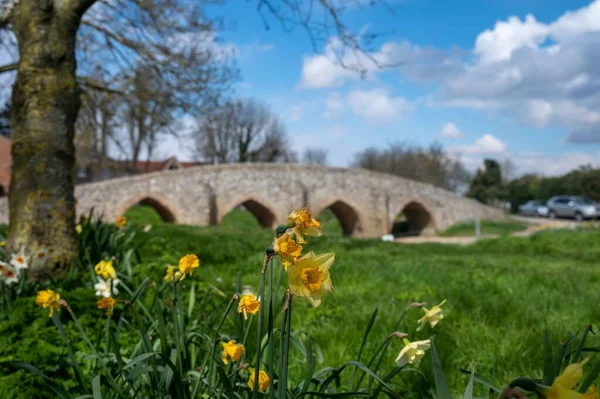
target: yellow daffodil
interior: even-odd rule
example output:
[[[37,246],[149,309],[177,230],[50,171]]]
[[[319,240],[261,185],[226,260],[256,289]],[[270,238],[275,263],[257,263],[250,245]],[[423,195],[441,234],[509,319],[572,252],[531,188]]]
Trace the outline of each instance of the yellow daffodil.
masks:
[[[125,216],[120,216],[116,218],[115,223],[116,227],[120,229],[124,227],[127,223],[127,220]]]
[[[403,349],[400,352],[395,361],[398,367],[401,367],[407,364],[411,364],[417,367],[425,354],[425,351],[429,349],[431,345],[430,340],[417,341],[411,342],[404,338],[403,341],[405,345]]]
[[[594,386],[591,386],[586,393],[579,393],[574,390],[579,383],[583,375],[583,365],[589,360],[587,359],[579,363],[574,363],[567,366],[561,374],[554,381],[551,387],[544,393],[548,399],[598,399],[598,395]]]
[[[5,247],[6,245],[6,241],[4,240],[0,240],[0,247]]]
[[[420,319],[418,321],[419,326],[416,331],[421,331],[428,322],[429,322],[432,328],[436,326],[444,317],[443,310],[440,308],[447,302],[444,299],[439,305],[435,305],[430,310],[424,307],[422,308],[425,313],[425,315]]]
[[[180,259],[178,268],[182,275],[181,279],[183,280],[186,274],[192,275],[193,269],[198,268],[200,264],[199,259],[196,254],[188,254]]]
[[[292,211],[288,217],[288,222],[293,225],[293,229],[297,242],[301,244],[306,243],[303,236],[319,236],[322,234],[320,221],[319,222],[313,218],[309,210],[305,207],[297,211],[296,210]]]
[[[115,279],[116,277],[116,272],[113,266],[112,261],[107,261],[101,260],[95,267],[95,273],[100,276],[101,276],[106,280],[111,279]]]
[[[318,307],[321,302],[321,298],[325,293],[333,291],[334,288],[331,281],[329,269],[333,263],[335,258],[335,253],[328,253],[316,256],[312,251],[302,257],[293,265],[288,268],[289,288],[292,294],[299,297],[306,297],[314,307]]]
[[[254,315],[259,311],[260,307],[260,301],[256,298],[254,294],[248,293],[249,294],[242,295],[238,303],[238,313],[243,313],[244,319],[247,320],[247,313]]]
[[[97,305],[98,309],[106,309],[106,315],[112,315],[117,302],[114,298],[110,297],[105,297],[97,301]]]
[[[226,343],[222,342],[223,348],[222,358],[222,362],[226,365],[228,364],[228,359],[234,362],[238,361],[242,357],[244,350],[244,346],[241,344],[236,344],[236,340],[232,340]]]
[[[270,382],[268,374],[264,370],[260,370],[258,377],[258,388],[259,392],[264,392],[268,389]],[[254,391],[254,387],[256,376],[256,372],[254,368],[249,368],[249,373],[248,386],[252,392]]]
[[[174,266],[170,265],[167,265],[167,268],[164,280],[168,282],[178,281],[182,279],[184,275]]]
[[[51,317],[55,310],[59,311],[61,306],[59,302],[61,295],[49,289],[45,290],[39,291],[36,297],[35,301],[38,306],[42,306],[44,308],[50,308],[49,316]]]
[[[301,256],[302,246],[297,243],[292,237],[291,231],[288,231],[279,237],[274,239],[273,246],[274,251],[279,255],[285,270],[287,270],[288,266],[295,263],[297,259]]]
[[[77,224],[75,227],[76,232],[81,235],[83,228],[81,224]]]

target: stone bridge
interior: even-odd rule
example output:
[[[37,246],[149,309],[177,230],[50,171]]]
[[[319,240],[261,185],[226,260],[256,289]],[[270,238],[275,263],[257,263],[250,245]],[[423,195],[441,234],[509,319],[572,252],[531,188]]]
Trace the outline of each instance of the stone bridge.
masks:
[[[150,205],[166,222],[194,225],[217,225],[234,207],[243,206],[252,213],[263,227],[270,228],[286,222],[287,216],[292,209],[307,205],[315,215],[328,208],[337,216],[345,234],[361,237],[372,237],[390,233],[413,234],[431,234],[444,229],[455,223],[476,217],[491,219],[502,218],[502,211],[489,207],[446,190],[423,183],[390,175],[365,170],[288,164],[234,164],[201,166],[133,176],[76,186],[77,214],[85,214],[93,208],[107,220],[112,220],[137,204]],[[6,197],[0,200],[0,223],[8,223],[8,210]],[[403,218],[399,229],[398,214]]]

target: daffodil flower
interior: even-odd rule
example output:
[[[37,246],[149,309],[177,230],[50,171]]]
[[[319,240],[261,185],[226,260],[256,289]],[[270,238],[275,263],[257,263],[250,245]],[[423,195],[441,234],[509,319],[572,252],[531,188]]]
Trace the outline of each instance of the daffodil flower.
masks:
[[[116,218],[115,223],[116,227],[119,229],[123,228],[127,223],[127,220],[125,216],[118,216],[120,217]]]
[[[227,343],[223,342],[221,343],[223,347],[222,361],[226,366],[228,363],[228,359],[234,362],[238,361],[242,357],[244,350],[244,346],[241,344],[236,344],[236,340],[231,340]]]
[[[182,275],[180,280],[184,280],[186,274],[192,275],[194,269],[199,267],[200,263],[198,256],[194,254],[188,254],[180,259],[178,267]]]
[[[289,224],[293,226],[293,230],[297,241],[300,245],[306,243],[303,236],[319,236],[322,234],[320,221],[319,222],[313,218],[309,210],[305,207],[297,211],[296,210],[292,211],[288,217]]]
[[[8,285],[12,285],[14,283],[18,282],[18,273],[10,264],[3,262],[0,261],[0,280],[4,281],[4,283]]]
[[[551,387],[544,392],[547,399],[598,399],[598,395],[594,386],[591,386],[586,393],[580,393],[574,390],[578,385],[583,375],[583,366],[589,360],[586,359],[579,363],[575,363],[568,365],[558,377],[554,381]]]
[[[104,313],[108,316],[112,315],[117,302],[114,298],[110,297],[105,297],[97,301],[97,305],[98,309],[106,309],[106,313]]]
[[[292,237],[292,233],[293,232],[289,231],[274,239],[273,245],[273,249],[279,256],[286,271],[288,269],[289,265],[294,264],[301,255],[302,250],[302,246],[297,243]]]
[[[443,310],[440,308],[447,302],[444,299],[439,305],[435,305],[430,310],[424,307],[422,308],[425,314],[422,318],[417,321],[419,325],[416,331],[421,331],[427,323],[431,323],[430,324],[432,328],[436,326],[444,317]]]
[[[26,255],[25,257],[25,252],[23,248],[18,254],[12,254],[11,257],[10,263],[16,270],[19,275],[21,271],[28,268],[28,263]]]
[[[430,348],[431,344],[430,340],[417,341],[411,342],[404,338],[403,341],[405,345],[404,347],[400,352],[395,361],[398,367],[402,367],[408,364],[414,365],[417,368],[426,351]]]
[[[36,297],[35,301],[38,306],[45,308],[49,308],[50,312],[49,313],[49,317],[51,317],[54,311],[60,310],[60,295],[52,290],[48,289],[49,290],[45,290],[39,291]]]
[[[107,261],[101,260],[95,267],[95,273],[100,276],[107,280],[110,279],[116,279],[116,272],[113,266],[113,265],[112,261]]]
[[[179,271],[177,267],[171,265],[167,265],[167,267],[165,275],[164,280],[168,282],[172,282],[181,280],[183,278],[183,274]]]
[[[256,298],[253,293],[246,293],[239,299],[238,306],[238,313],[242,313],[245,321],[248,317],[247,314],[249,313],[255,315],[259,311],[260,307],[260,300]]]
[[[331,281],[329,270],[334,261],[335,257],[335,253],[327,253],[316,256],[312,251],[300,258],[296,263],[288,268],[289,288],[292,294],[299,297],[306,297],[314,307],[318,307],[321,302],[321,298],[325,293],[333,291],[334,288]]]
[[[266,392],[269,386],[270,380],[268,375],[264,370],[260,370],[258,377],[258,388],[259,392]],[[252,392],[255,388],[254,386],[256,378],[256,371],[253,367],[248,369],[249,373],[248,386]]]
[[[98,276],[98,283],[94,284],[95,296],[111,297],[113,295],[118,295],[119,291],[117,287],[120,282],[120,279],[111,279],[105,280]]]

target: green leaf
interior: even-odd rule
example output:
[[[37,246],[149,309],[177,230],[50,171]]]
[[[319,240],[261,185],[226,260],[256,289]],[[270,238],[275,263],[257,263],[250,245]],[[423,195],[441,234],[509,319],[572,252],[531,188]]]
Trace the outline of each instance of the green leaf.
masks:
[[[234,396],[233,389],[231,383],[223,369],[219,364],[216,369],[219,376],[227,394],[228,399],[229,398],[233,398]]]
[[[102,399],[101,384],[101,375],[97,375],[93,377],[92,382],[92,388],[93,398],[96,399]]]
[[[544,349],[543,356],[544,360],[543,375],[543,385],[551,385],[554,379],[553,372],[553,359],[552,352],[551,339],[550,334],[548,328],[546,328],[544,333],[543,344]]]
[[[191,317],[194,307],[196,298],[195,293],[195,284],[193,281],[190,288],[189,300],[188,309],[188,318],[192,319],[191,318]]]
[[[23,370],[31,374],[36,375],[43,378],[47,383],[43,386],[55,394],[60,398],[63,399],[69,399],[69,396],[65,390],[51,379],[34,366],[28,363],[15,361],[9,361],[7,362],[1,362],[0,367],[4,366],[10,368]]]
[[[460,369],[460,372],[469,375],[473,373],[473,377],[475,381],[481,384],[498,393],[501,393],[503,389],[493,382],[492,380],[477,374],[478,373],[471,372],[467,370],[463,369]]]
[[[595,366],[593,370],[586,376],[581,384],[578,389],[578,392],[583,393],[585,393],[588,389],[594,382],[600,373],[600,361],[598,361]]]
[[[584,347],[585,342],[590,331],[591,332],[593,333],[591,325],[588,325],[585,330],[580,341],[576,352],[574,357],[573,358],[572,362],[574,363],[578,362],[580,356]]]
[[[463,399],[473,399],[473,390],[474,380],[475,368],[473,367],[468,384],[463,396]]]
[[[322,398],[340,398],[344,397],[355,398],[370,398],[371,394],[370,393],[362,392],[356,392],[334,393],[312,392],[306,392],[305,394],[310,396],[310,397],[314,396]]]
[[[124,370],[133,367],[139,363],[154,356],[159,355],[155,352],[148,352],[150,353],[145,353],[140,355],[133,359],[123,367]]]
[[[306,352],[306,376],[300,393],[297,397],[303,397],[307,391],[311,383],[313,376],[315,365],[315,359],[312,353],[312,342],[310,334],[307,339]]]
[[[436,399],[451,399],[450,391],[444,374],[442,368],[441,362],[438,355],[437,350],[434,343],[434,336],[431,339],[431,356],[434,370],[434,377],[436,388]]]

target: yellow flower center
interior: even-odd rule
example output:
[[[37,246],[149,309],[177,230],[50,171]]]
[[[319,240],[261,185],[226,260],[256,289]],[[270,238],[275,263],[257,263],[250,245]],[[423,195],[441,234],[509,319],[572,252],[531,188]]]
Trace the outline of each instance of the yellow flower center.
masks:
[[[309,290],[311,294],[319,290],[323,284],[325,278],[325,274],[317,268],[306,268],[301,270],[300,274],[301,280],[303,283]]]

